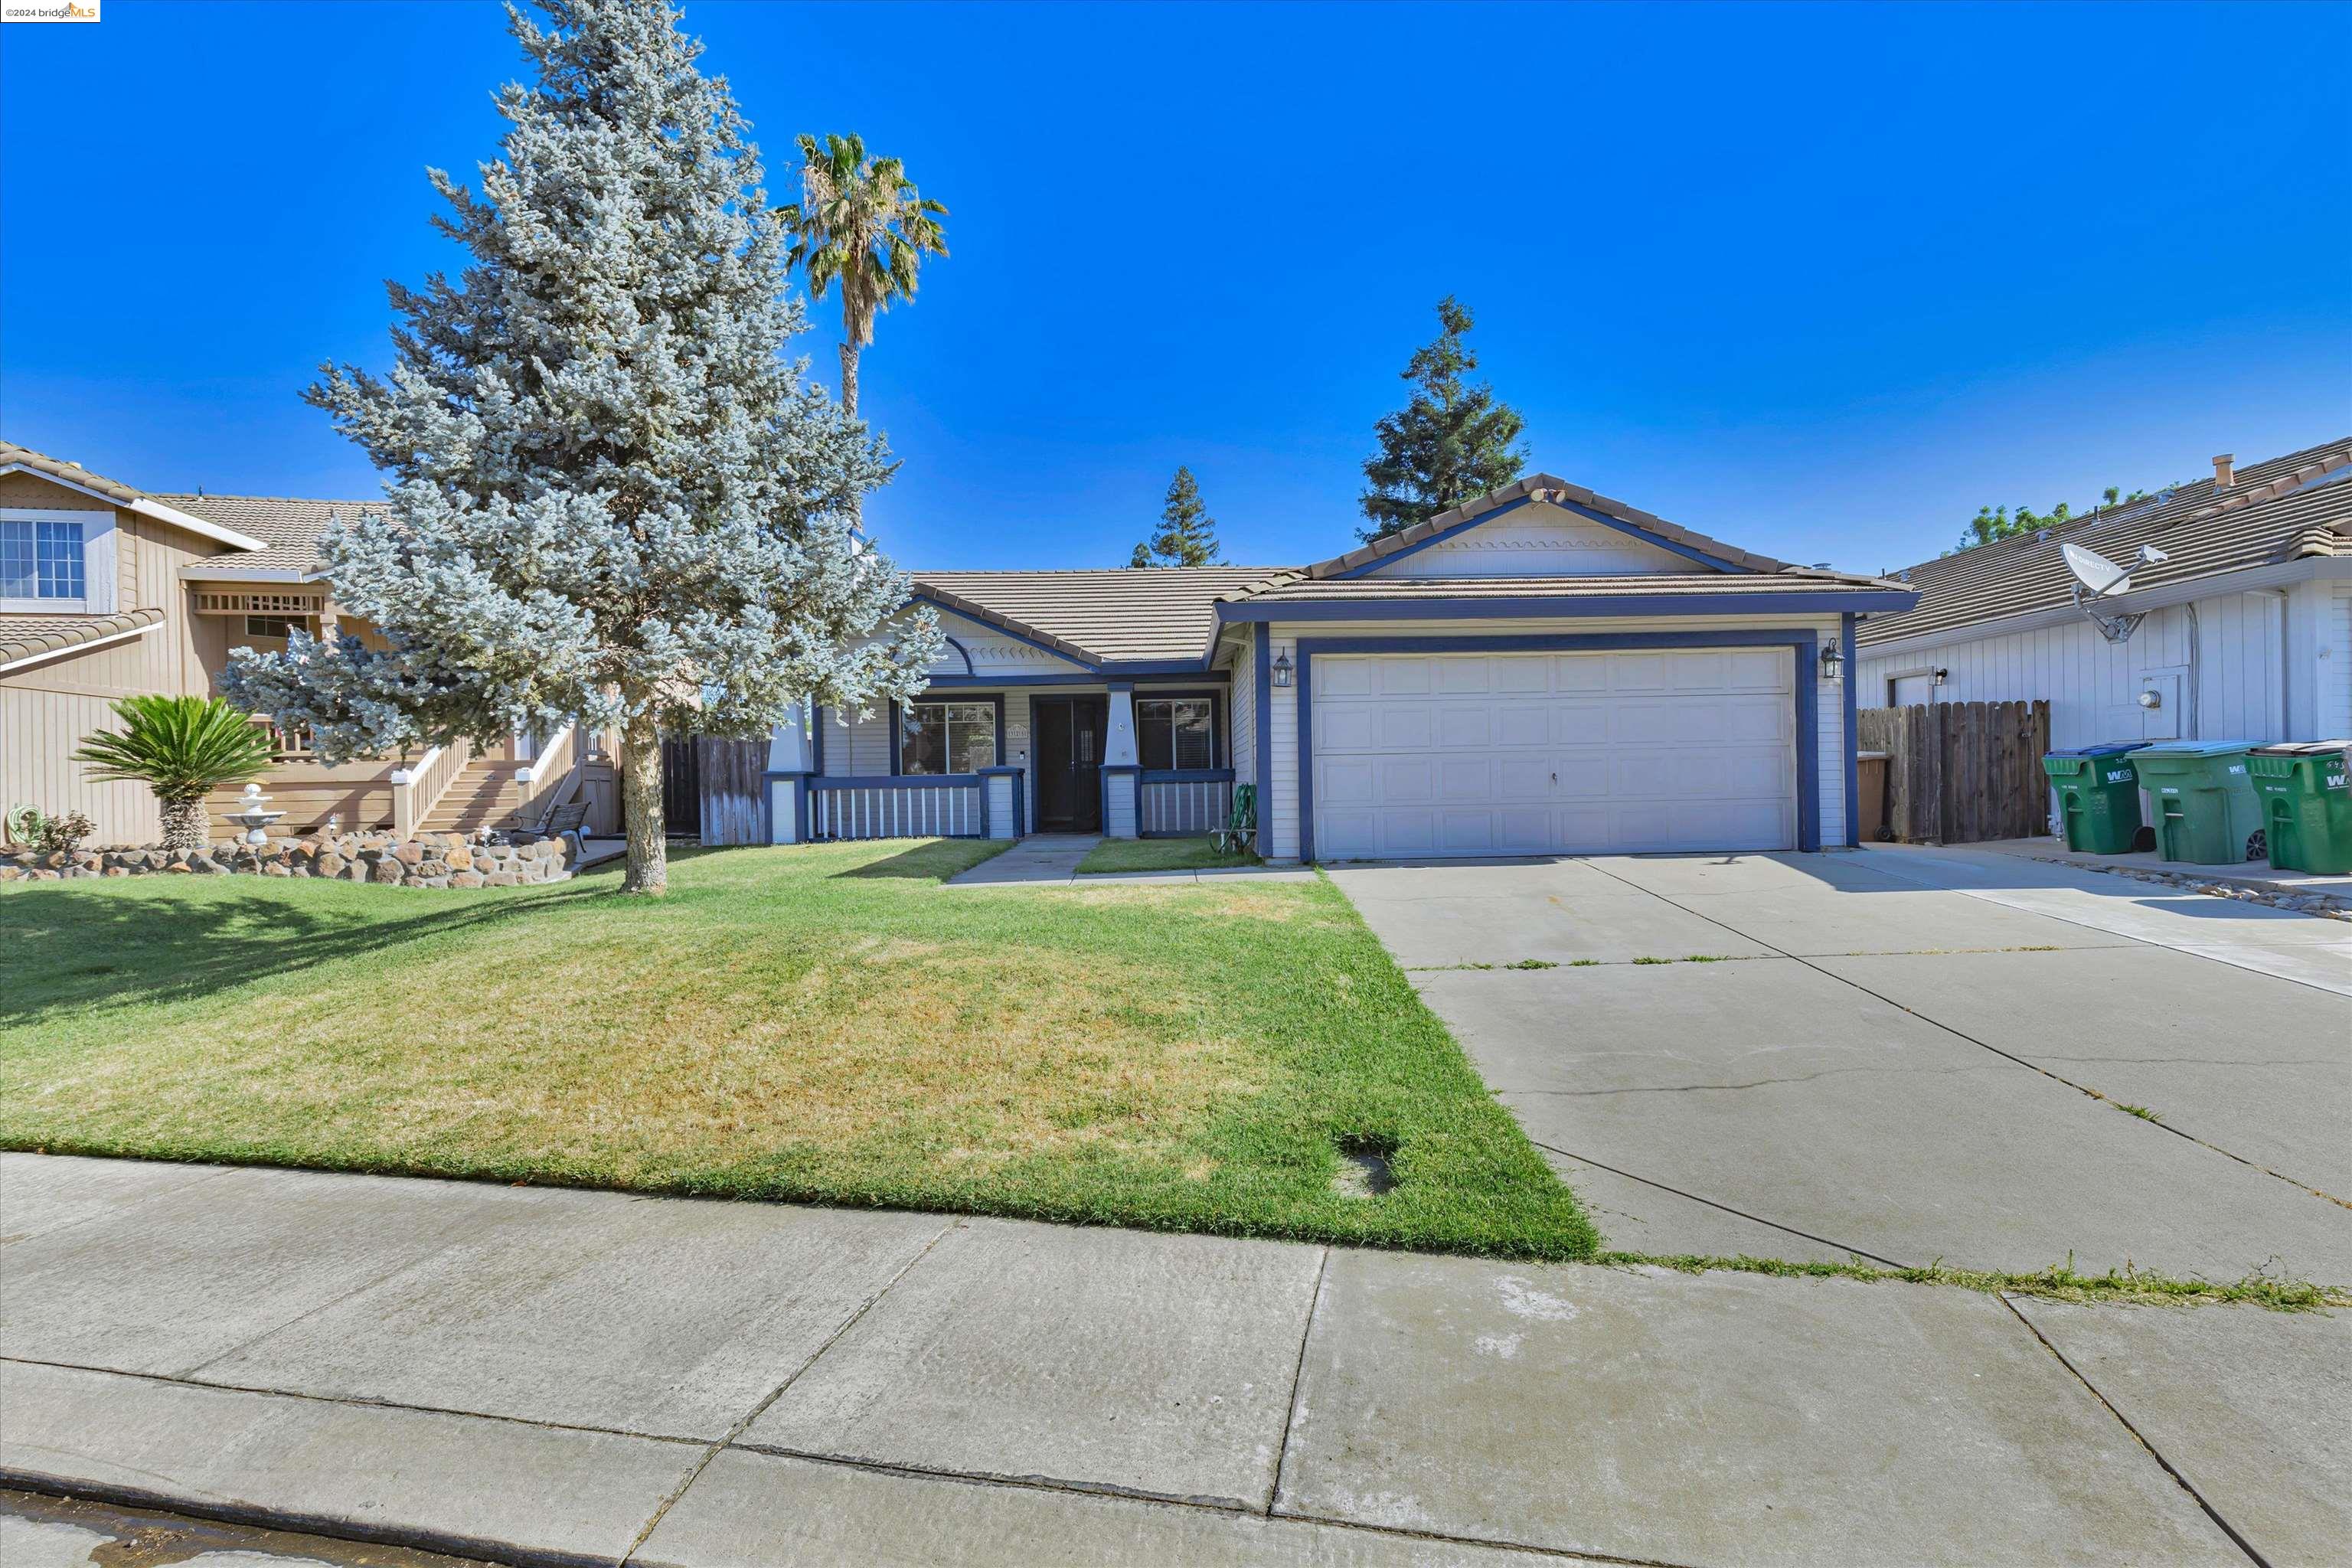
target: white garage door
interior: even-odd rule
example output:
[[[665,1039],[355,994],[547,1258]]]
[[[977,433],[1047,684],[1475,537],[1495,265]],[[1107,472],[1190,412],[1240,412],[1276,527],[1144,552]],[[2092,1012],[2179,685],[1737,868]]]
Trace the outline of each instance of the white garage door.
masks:
[[[1321,656],[1313,658],[1313,848],[1319,858],[1793,848],[1798,839],[1792,655],[1780,647],[1537,654]]]

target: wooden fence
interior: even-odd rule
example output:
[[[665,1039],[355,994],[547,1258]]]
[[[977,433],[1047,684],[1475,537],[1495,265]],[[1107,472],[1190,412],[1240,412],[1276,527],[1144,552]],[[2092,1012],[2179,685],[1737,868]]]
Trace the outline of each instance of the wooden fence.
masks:
[[[769,746],[764,740],[730,740],[703,736],[693,740],[698,788],[697,829],[700,843],[707,846],[752,845],[765,842],[762,801]]]
[[[2050,715],[2046,700],[2028,702],[1969,702],[1862,710],[1857,716],[1860,750],[1887,752],[1884,818],[1887,837],[1900,843],[1950,844],[2032,837],[2048,833],[2049,795],[2040,760],[2049,748]]]

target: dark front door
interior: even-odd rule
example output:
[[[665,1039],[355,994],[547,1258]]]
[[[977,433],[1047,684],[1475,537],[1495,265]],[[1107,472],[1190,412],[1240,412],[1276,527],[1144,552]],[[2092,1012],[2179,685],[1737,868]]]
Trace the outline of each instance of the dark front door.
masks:
[[[1107,722],[1107,698],[1034,698],[1033,722],[1039,829],[1047,831],[1099,832],[1101,826],[1100,769]]]

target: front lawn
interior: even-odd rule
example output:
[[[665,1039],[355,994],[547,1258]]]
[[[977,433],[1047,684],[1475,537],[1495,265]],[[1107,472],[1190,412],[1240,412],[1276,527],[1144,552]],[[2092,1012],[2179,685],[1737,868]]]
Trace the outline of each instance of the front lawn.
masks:
[[[1258,864],[1258,857],[1244,851],[1220,851],[1211,837],[1204,836],[1143,839],[1103,839],[1078,863],[1077,873],[1128,873],[1240,867]]]
[[[575,1184],[661,1192],[929,1208],[1544,1258],[1584,1257],[1596,1244],[1585,1217],[1339,894],[1323,881],[940,889],[938,880],[992,854],[994,845],[935,842],[717,851],[677,858],[667,900],[620,898],[615,868],[551,888],[443,892],[238,877],[20,884],[0,891],[0,1147]],[[1365,1199],[1335,1189],[1341,1140],[1393,1147],[1394,1191]]]

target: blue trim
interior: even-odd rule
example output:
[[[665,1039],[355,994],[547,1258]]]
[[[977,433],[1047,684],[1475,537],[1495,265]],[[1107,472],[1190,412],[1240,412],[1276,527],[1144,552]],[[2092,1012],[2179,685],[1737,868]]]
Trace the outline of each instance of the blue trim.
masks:
[[[1111,692],[1132,691],[1134,687],[1133,679],[1113,679],[1107,683],[1107,690]]]
[[[1090,675],[1074,672],[1068,675],[1027,676],[932,676],[927,690],[971,689],[1000,689],[1064,687],[1076,689],[1073,694],[1099,692],[1106,689],[1104,681]],[[1120,679],[1135,686],[1230,680],[1229,672],[1202,668],[1196,666],[1176,670],[1124,676]]]
[[[1157,675],[1179,675],[1197,679],[1207,675],[1213,668],[1215,650],[1213,645],[1208,653],[1199,659],[1160,660],[1103,661],[1099,667],[1102,673],[1126,678]]]
[[[939,612],[989,626],[1003,635],[1074,664],[1089,672],[1099,672],[1100,665],[1078,655],[1053,646],[994,619],[986,612],[950,605],[928,595],[917,594],[909,596],[908,605],[925,605]]]
[[[797,781],[800,786],[795,792],[796,844],[809,843],[809,783],[817,775],[799,770],[766,772],[763,775],[765,789],[763,796],[763,823],[766,827],[768,842],[773,844],[772,792],[775,782],[781,780]]]
[[[1211,768],[1181,770],[1141,770],[1140,779],[1143,784],[1171,783],[1231,782],[1235,775],[1232,768]]]
[[[1730,561],[1712,555],[1698,548],[1673,541],[1623,519],[1616,518],[1570,500],[1563,500],[1554,502],[1562,508],[1654,546],[1727,573],[1753,574],[1756,569],[1741,566]]]
[[[1843,658],[1843,747],[1844,757],[1844,841],[1849,847],[1859,847],[1858,777],[1858,667],[1856,661],[1856,616],[1850,613],[1843,616],[1839,642]]]
[[[813,700],[811,704],[811,730],[813,740],[813,771],[821,776],[824,772],[824,741],[825,727],[824,706]]]
[[[996,765],[1003,765],[1005,742],[1005,701],[1001,692],[986,697],[977,691],[937,698],[928,689],[915,700],[916,704],[957,702],[965,703],[990,700],[994,709],[993,749]],[[894,776],[924,776],[903,774],[903,705],[894,699],[890,702],[890,770]]]
[[[1262,857],[1269,854],[1271,842],[1268,825],[1272,819],[1271,763],[1272,726],[1271,698],[1271,628],[1262,625],[1252,627],[1255,667],[1255,734],[1257,828],[1256,848]]]
[[[1617,518],[1564,498],[1545,497],[1550,504],[1690,560],[1727,573],[1750,574],[1756,571],[1698,549],[1666,538],[1621,518]],[[1368,575],[1470,529],[1476,528],[1530,503],[1538,498],[1522,497],[1462,521],[1415,543],[1322,580],[1342,581]]]
[[[1675,649],[1716,647],[1789,647],[1792,652],[1798,774],[1797,832],[1799,851],[1818,851],[1822,844],[1819,767],[1817,633],[1810,629],[1709,630],[1674,632],[1601,634],[1538,634],[1421,637],[1375,637],[1299,639],[1297,645],[1298,805],[1301,815],[1298,858],[1313,860],[1313,781],[1311,660],[1314,655],[1401,653],[1490,653],[1545,651],[1600,651],[1646,648]],[[1261,844],[1266,841],[1261,807]]]
[[[943,640],[962,658],[965,676],[971,676],[976,673],[975,668],[969,651],[962,643],[954,637],[942,633]]]
[[[1156,689],[1134,695],[1134,702],[1203,699],[1212,704],[1212,738],[1213,750],[1223,753],[1223,765],[1230,766],[1233,753],[1229,735],[1229,693],[1213,689]],[[1141,742],[1139,713],[1136,718],[1137,730],[1136,740],[1139,763],[1140,760]]]
[[[983,830],[985,834],[987,786],[984,781],[994,776],[1009,774],[1013,779],[1011,793],[1013,803],[1013,837],[1017,839],[1026,835],[1025,817],[1026,792],[1024,776],[1025,770],[1017,765],[1002,764],[981,771],[979,776],[982,779]]]
[[[875,775],[866,776],[845,775],[812,780],[812,788],[818,790],[845,790],[857,788],[892,787],[902,788],[975,788],[982,775],[978,773],[933,775]]]
[[[1468,530],[1529,504],[1532,498],[1522,497],[1454,524],[1415,543],[1377,557],[1358,566],[1331,575],[1323,581],[1345,581],[1366,575],[1399,562]]]
[[[1102,833],[1108,837],[1111,819],[1109,806],[1111,781],[1114,775],[1137,775],[1138,783],[1134,804],[1137,814],[1135,827],[1136,837],[1140,837],[1140,775],[1142,771],[1139,763],[1113,763],[1099,764],[1100,821]]]
[[[1851,592],[1612,595],[1575,598],[1503,598],[1217,602],[1219,618],[1226,623],[1353,620],[1536,618],[1610,616],[1831,614],[1907,609],[1916,604],[1916,592],[1858,588]]]

